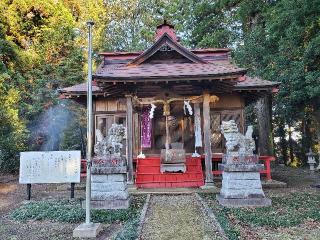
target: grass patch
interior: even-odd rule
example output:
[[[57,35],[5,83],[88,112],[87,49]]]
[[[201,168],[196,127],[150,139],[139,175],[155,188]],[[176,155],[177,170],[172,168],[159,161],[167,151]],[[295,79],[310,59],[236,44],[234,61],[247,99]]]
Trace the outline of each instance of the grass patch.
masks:
[[[71,223],[77,223],[85,221],[85,210],[81,208],[79,200],[48,200],[44,201],[30,202],[21,206],[10,214],[10,217],[15,220],[23,222],[27,220],[48,220],[60,222]],[[131,204],[128,209],[110,210],[91,210],[91,217],[93,222],[108,223],[121,222],[125,222],[131,219],[135,218],[140,215],[141,210],[145,201],[145,196],[134,196]]]
[[[208,203],[208,205],[214,213],[217,220],[220,224],[223,229],[229,240],[236,240],[240,239],[240,230],[235,227],[229,220],[228,213],[228,209],[221,206],[218,203],[215,199],[215,195],[209,194],[200,194]]]
[[[236,219],[242,224],[251,226],[270,227],[274,228],[281,227],[289,227],[296,226],[308,220],[316,221],[320,221],[320,211],[319,207],[320,203],[320,194],[304,193],[291,193],[286,196],[278,197],[272,197],[272,206],[268,207],[248,208],[227,208],[220,206],[215,199],[215,195],[201,194],[202,197],[206,200],[216,216],[219,222],[229,238],[230,239],[239,239],[240,235],[240,231],[235,224],[232,224],[231,219]]]
[[[270,207],[251,208],[239,209],[229,209],[227,213],[232,215],[242,222],[249,225],[255,226],[282,227],[289,227],[298,225],[305,222],[307,220],[320,221],[320,211],[319,207],[320,201],[320,194],[300,193],[293,193],[283,197],[272,197],[272,206]]]
[[[115,240],[133,240],[137,239],[138,236],[136,235],[138,234],[137,230],[139,226],[140,219],[139,216],[137,216],[132,219],[128,220],[125,224],[122,230],[116,235]]]

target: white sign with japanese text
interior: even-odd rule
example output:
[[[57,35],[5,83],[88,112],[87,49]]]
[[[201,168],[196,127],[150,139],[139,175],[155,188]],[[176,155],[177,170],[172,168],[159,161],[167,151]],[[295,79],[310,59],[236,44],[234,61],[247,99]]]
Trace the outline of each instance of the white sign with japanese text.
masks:
[[[44,152],[20,152],[20,164],[19,183],[23,184],[42,183],[80,183],[81,159],[81,151],[46,151]]]

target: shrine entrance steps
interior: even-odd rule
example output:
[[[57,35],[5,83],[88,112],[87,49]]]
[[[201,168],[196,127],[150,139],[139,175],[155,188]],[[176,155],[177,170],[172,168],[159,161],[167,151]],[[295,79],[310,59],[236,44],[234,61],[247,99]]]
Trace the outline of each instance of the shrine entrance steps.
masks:
[[[144,159],[137,159],[136,170],[136,186],[139,188],[176,188],[195,187],[199,187],[204,185],[204,180],[202,168],[201,163],[201,158],[197,158],[187,157],[186,162],[186,169],[187,169],[185,173],[160,173],[160,157],[148,157]]]

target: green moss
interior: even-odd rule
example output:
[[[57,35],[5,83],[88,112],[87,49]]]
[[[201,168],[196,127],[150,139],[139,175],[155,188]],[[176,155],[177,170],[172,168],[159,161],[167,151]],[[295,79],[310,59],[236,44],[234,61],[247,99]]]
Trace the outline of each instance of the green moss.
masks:
[[[119,232],[115,238],[115,240],[133,240],[137,239],[138,236],[136,235],[138,234],[137,230],[139,226],[140,219],[139,216],[136,216],[136,217],[127,221],[124,226],[122,230],[122,231]]]
[[[268,207],[248,208],[227,208],[221,207],[215,199],[215,196],[206,194],[202,194],[202,196],[208,203],[210,207],[216,215],[217,219],[226,233],[229,239],[238,239],[240,235],[240,231],[237,228],[237,224],[232,224],[231,219],[237,220],[240,224],[252,226],[269,227],[275,228],[280,227],[290,227],[299,225],[307,220],[320,221],[320,211],[319,207],[320,201],[320,194],[302,193],[293,193],[286,196],[276,197],[272,197],[272,206]]]
[[[240,232],[229,220],[227,209],[219,205],[215,199],[215,195],[210,194],[201,194],[201,196],[210,204],[208,204],[210,208],[211,208],[217,219],[223,229],[229,240],[235,240],[240,239]]]
[[[302,223],[308,219],[319,221],[320,219],[320,212],[319,208],[320,200],[320,194],[300,193],[296,193],[283,197],[272,197],[272,206],[268,207],[255,208],[233,209],[228,209],[228,214],[233,216],[245,224],[256,226],[281,227],[289,227],[298,225]]]
[[[59,222],[76,223],[84,221],[85,217],[85,210],[81,208],[80,201],[78,200],[48,200],[44,201],[40,201],[32,202],[25,204],[21,206],[17,209],[13,211],[10,215],[12,219],[20,221],[33,220],[50,220]],[[145,197],[138,196],[140,197],[134,197],[131,205],[129,209],[111,210],[92,210],[91,214],[93,222],[107,223],[120,222],[125,222],[139,215],[141,209],[145,201]]]
[[[53,220],[59,222],[67,222],[71,223],[83,221],[85,217],[85,211],[80,206],[80,201],[62,200],[50,200],[48,201],[44,201],[30,202],[23,205],[11,213],[11,217],[15,220],[22,221],[31,220]]]

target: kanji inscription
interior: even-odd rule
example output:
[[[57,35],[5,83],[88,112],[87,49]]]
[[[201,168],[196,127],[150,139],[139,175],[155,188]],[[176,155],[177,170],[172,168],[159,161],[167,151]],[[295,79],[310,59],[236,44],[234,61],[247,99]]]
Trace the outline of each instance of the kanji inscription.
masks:
[[[19,183],[23,184],[36,183],[80,183],[80,167],[81,155],[80,151],[48,151],[46,152],[21,152],[20,157],[20,166]]]

